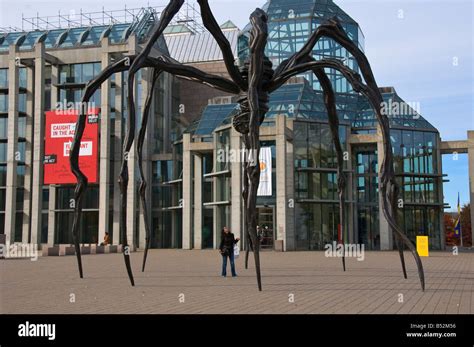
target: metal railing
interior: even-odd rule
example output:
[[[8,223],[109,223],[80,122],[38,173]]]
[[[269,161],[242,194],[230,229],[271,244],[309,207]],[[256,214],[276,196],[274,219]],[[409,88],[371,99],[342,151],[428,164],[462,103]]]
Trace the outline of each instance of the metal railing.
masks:
[[[98,26],[125,23],[134,23],[138,26],[144,17],[149,17],[152,12],[156,19],[166,6],[152,6],[137,8],[127,8],[127,6],[120,10],[107,10],[103,7],[101,11],[91,12],[85,12],[81,9],[78,11],[72,10],[66,13],[59,10],[56,15],[44,16],[37,15],[33,17],[25,17],[22,13],[22,23],[21,28],[0,28],[0,32],[43,30],[47,30],[91,26]],[[195,6],[194,1],[192,5],[186,2],[174,19],[171,24],[176,24],[185,25],[195,32],[201,32],[205,30],[201,17]]]

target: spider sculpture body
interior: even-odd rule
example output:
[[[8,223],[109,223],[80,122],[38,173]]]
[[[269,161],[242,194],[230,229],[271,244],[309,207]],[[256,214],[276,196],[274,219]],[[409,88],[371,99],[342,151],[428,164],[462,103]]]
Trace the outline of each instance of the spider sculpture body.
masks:
[[[250,16],[251,27],[249,45],[249,57],[242,67],[236,67],[231,47],[213,16],[207,0],[198,0],[204,25],[214,38],[221,49],[230,79],[206,73],[195,68],[177,63],[165,56],[156,58],[150,56],[151,48],[183,5],[184,0],[171,0],[163,12],[151,36],[140,53],[115,62],[105,69],[87,85],[82,101],[85,105],[97,89],[113,74],[128,70],[128,108],[127,131],[123,146],[122,165],[118,181],[120,186],[121,196],[120,242],[123,248],[124,259],[130,282],[134,285],[128,248],[126,225],[126,208],[128,180],[127,154],[135,140],[135,122],[134,81],[135,75],[142,67],[151,69],[151,83],[146,100],[136,145],[141,182],[139,189],[141,205],[145,216],[146,244],[142,267],[144,271],[151,240],[151,231],[147,222],[146,183],[142,165],[143,146],[155,84],[161,73],[166,72],[181,78],[195,81],[232,94],[239,95],[239,111],[233,120],[233,126],[242,136],[248,158],[243,165],[244,180],[242,197],[245,205],[244,229],[247,237],[246,268],[250,249],[253,249],[258,287],[262,291],[259,253],[260,241],[257,235],[256,201],[261,167],[257,166],[260,149],[259,130],[268,109],[269,94],[277,89],[293,76],[309,71],[313,72],[321,84],[331,132],[337,155],[337,178],[340,218],[340,224],[345,225],[345,198],[346,178],[343,169],[343,152],[338,133],[339,122],[336,107],[335,95],[330,80],[323,69],[330,68],[340,71],[357,92],[364,94],[369,100],[374,110],[382,133],[385,157],[381,165],[380,187],[383,213],[394,233],[400,256],[404,277],[407,278],[403,249],[406,245],[416,260],[422,291],[425,286],[422,264],[414,246],[397,224],[395,218],[398,189],[395,179],[390,138],[389,120],[382,112],[382,98],[368,61],[364,54],[348,37],[337,19],[332,19],[319,26],[301,50],[283,62],[274,70],[270,61],[264,54],[268,33],[266,12],[257,8]],[[70,157],[71,169],[78,181],[75,192],[75,213],[72,233],[77,257],[80,278],[83,274],[78,234],[79,222],[82,211],[82,198],[87,185],[87,178],[79,168],[79,146],[86,123],[86,110],[80,110]],[[330,59],[316,60],[310,55],[318,40],[323,36],[332,39],[350,52],[359,66],[362,77],[338,60]],[[343,268],[345,272],[345,260],[343,256]]]

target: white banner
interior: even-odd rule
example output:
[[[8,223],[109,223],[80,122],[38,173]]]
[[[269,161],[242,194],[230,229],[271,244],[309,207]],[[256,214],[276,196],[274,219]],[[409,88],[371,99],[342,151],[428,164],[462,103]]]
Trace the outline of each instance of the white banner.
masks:
[[[91,141],[82,141],[81,144],[79,156],[92,156],[93,154],[93,142]],[[70,150],[72,146],[72,142],[68,142],[64,143],[63,153],[64,157],[69,157]]]
[[[260,196],[272,196],[272,156],[271,147],[262,147],[260,151],[259,159],[260,169],[260,180],[257,195]]]

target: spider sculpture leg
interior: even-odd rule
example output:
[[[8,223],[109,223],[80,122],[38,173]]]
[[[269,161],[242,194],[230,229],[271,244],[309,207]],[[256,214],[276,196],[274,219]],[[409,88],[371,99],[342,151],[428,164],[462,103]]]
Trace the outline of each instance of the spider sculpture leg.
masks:
[[[399,253],[400,258],[402,267],[403,274],[405,279],[407,279],[407,275],[405,262],[404,255],[404,246],[403,242],[398,234],[399,233],[395,233],[395,238],[394,236],[396,246]],[[397,191],[394,191],[391,195],[391,200],[392,216],[396,217],[397,213],[397,203],[398,203],[397,199],[399,195],[399,187],[400,186],[396,185],[392,187]]]
[[[130,251],[127,238],[127,193],[129,180],[128,167],[128,162],[129,152],[135,139],[135,124],[136,120],[134,99],[135,75],[142,67],[145,67],[148,56],[149,56],[153,46],[165,29],[182,6],[185,0],[171,0],[161,15],[157,27],[141,52],[137,56],[129,68],[128,81],[128,107],[127,130],[124,141],[122,164],[119,176],[120,196],[120,206],[121,210],[120,217],[121,242],[123,249],[123,253],[128,275],[132,286],[134,286],[134,281],[130,261]]]
[[[245,264],[245,269],[248,269],[248,263],[249,253],[251,249],[253,250],[252,240],[248,231],[247,225],[248,221],[246,212],[244,215],[244,230],[246,238]],[[247,166],[243,164],[243,186],[242,197],[244,202],[246,202],[248,198],[249,186]],[[243,138],[245,149],[250,147],[247,134],[243,134]]]
[[[165,71],[181,78],[201,83],[226,92],[234,93],[239,89],[233,82],[219,76],[205,73],[195,68],[174,63],[168,57],[161,57],[159,58],[147,58],[144,63],[143,67],[149,66],[153,66],[153,79],[151,87],[148,91],[148,93],[142,120],[141,128],[139,134],[137,146],[137,152],[138,162],[141,180],[139,190],[141,202],[145,219],[146,239],[145,249],[142,267],[142,272],[144,272],[146,266],[146,262],[151,241],[151,229],[148,222],[148,212],[146,200],[146,189],[147,185],[144,175],[142,163],[143,145],[145,137],[147,124],[148,119],[153,97],[153,93],[157,79],[162,72]],[[121,225],[126,222],[121,219]],[[121,241],[126,242],[126,238]],[[128,269],[127,260],[126,261],[127,270]]]
[[[213,14],[210,8],[207,0],[197,0],[198,4],[199,3],[201,15],[204,26],[209,31],[216,41],[222,53],[224,62],[229,75],[234,82],[238,85],[241,90],[247,90],[247,85],[239,71],[238,67],[235,64],[234,54],[233,53],[230,44],[224,35]]]
[[[422,289],[424,292],[425,286],[424,273],[421,259],[418,254],[415,247],[398,225],[394,213],[396,206],[393,204],[397,201],[398,187],[394,174],[392,145],[390,139],[390,124],[387,115],[382,112],[383,99],[366,56],[349,38],[337,20],[330,20],[329,25],[332,29],[330,32],[330,36],[343,47],[347,49],[356,60],[370,92],[369,98],[374,108],[375,112],[382,134],[384,150],[384,159],[381,165],[381,174],[380,185],[383,213],[389,225],[395,233],[408,248],[414,257],[417,267]],[[404,258],[403,251],[399,252],[403,270],[404,268]],[[403,274],[406,275],[406,269]]]
[[[265,12],[260,9],[256,9],[251,15],[250,20],[252,24],[252,28],[250,40],[250,61],[248,77],[249,83],[248,94],[248,98],[250,113],[248,139],[247,149],[249,150],[250,160],[246,163],[247,175],[249,182],[249,190],[246,203],[247,228],[252,242],[256,269],[258,287],[259,291],[262,291],[259,253],[260,249],[260,241],[257,235],[256,227],[257,225],[256,206],[257,194],[260,176],[260,167],[259,162],[260,144],[259,133],[261,114],[259,100],[259,94],[262,93],[262,83],[264,68],[264,51],[268,35],[267,20],[267,16]]]
[[[350,52],[355,57],[367,84],[362,83],[360,75],[354,72],[337,60],[327,59],[316,61],[312,58],[308,58],[308,62],[297,65],[284,71],[272,81],[268,87],[270,91],[282,84],[286,79],[309,70],[313,70],[315,67],[332,68],[340,71],[351,84],[356,92],[360,92],[367,97],[373,108],[382,131],[385,157],[381,167],[381,177],[380,184],[382,208],[384,215],[395,234],[407,247],[411,252],[414,257],[417,267],[422,290],[424,291],[425,285],[423,266],[415,247],[398,225],[394,217],[395,202],[397,201],[398,187],[395,180],[395,176],[393,168],[393,158],[392,149],[389,136],[389,121],[387,116],[382,113],[382,98],[365,55],[350,40],[346,35],[341,27],[337,27],[327,35],[333,38]],[[404,259],[403,252],[400,252],[402,267],[404,269]],[[333,21],[331,25],[338,24]]]
[[[319,81],[323,91],[323,96],[328,115],[329,124],[337,157],[337,176],[338,188],[339,208],[341,231],[341,238],[340,240],[343,246],[342,259],[343,270],[346,271],[345,260],[345,231],[344,233],[346,217],[345,216],[345,198],[346,178],[344,172],[344,155],[339,135],[339,119],[337,113],[335,95],[330,81],[323,68],[315,68],[313,71]]]
[[[72,233],[75,246],[80,277],[83,277],[81,256],[78,236],[79,223],[82,212],[82,201],[83,195],[87,188],[87,178],[82,172],[79,167],[79,144],[82,138],[86,122],[86,110],[81,109],[76,126],[76,131],[71,151],[70,162],[72,171],[78,181],[75,191],[75,212]],[[238,88],[233,82],[219,76],[205,73],[195,68],[174,63],[162,56],[160,59],[152,58],[147,58],[144,67],[153,67],[156,71],[164,71],[175,74],[179,77],[203,83],[217,89],[232,93],[238,93]],[[115,73],[127,71],[137,56],[129,56],[112,64],[101,72],[94,80],[90,81],[86,87],[82,101],[82,105],[86,105],[92,96],[100,87],[103,83]],[[149,110],[145,105],[145,113],[148,117]],[[147,103],[152,102],[147,97]],[[154,89],[153,85],[150,92]]]
[[[192,67],[172,62],[168,57],[163,56],[159,58],[148,58],[149,65],[154,67],[153,81],[150,91],[149,89],[142,120],[142,124],[138,139],[137,151],[141,178],[140,191],[141,201],[145,217],[145,224],[147,237],[145,250],[142,267],[143,272],[145,269],[148,251],[150,247],[151,237],[151,230],[148,224],[146,197],[146,183],[142,168],[142,151],[146,130],[146,123],[149,117],[149,113],[152,101],[152,96],[156,81],[163,70],[180,78],[208,85],[208,86],[230,93],[238,93],[238,88],[233,82],[221,77],[206,73]]]
[[[149,225],[147,204],[146,199],[146,192],[147,184],[143,169],[143,164],[142,160],[143,156],[143,146],[146,134],[147,125],[153,98],[153,94],[155,87],[157,81],[162,72],[160,69],[151,69],[151,84],[149,87],[142,117],[141,126],[137,140],[137,151],[138,165],[140,176],[140,180],[139,193],[143,211],[146,236],[146,240],[142,268],[142,272],[144,272],[148,253],[151,243],[151,229]]]
[[[77,259],[80,278],[83,278],[83,273],[80,246],[78,237],[80,220],[82,212],[82,204],[83,196],[88,184],[87,178],[80,169],[79,164],[79,156],[80,144],[86,124],[87,114],[86,106],[96,90],[97,91],[101,84],[114,74],[128,69],[129,64],[135,57],[131,56],[123,59],[109,66],[98,76],[87,84],[82,98],[81,105],[83,105],[79,111],[79,114],[75,129],[74,139],[71,147],[70,160],[71,171],[75,176],[78,182],[75,189],[75,209],[72,229],[73,241]]]

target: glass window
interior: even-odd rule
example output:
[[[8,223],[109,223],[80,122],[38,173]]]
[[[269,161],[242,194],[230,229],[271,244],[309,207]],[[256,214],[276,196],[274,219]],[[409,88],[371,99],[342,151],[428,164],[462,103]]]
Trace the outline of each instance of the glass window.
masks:
[[[43,187],[42,194],[42,209],[44,210],[48,209],[49,203],[49,187]]]
[[[27,88],[27,69],[25,68],[20,68],[19,71],[19,87],[22,88]]]
[[[3,117],[1,118],[0,119],[0,139],[7,139],[8,127],[8,118],[4,117]]]
[[[73,209],[74,203],[74,187],[58,187],[57,190],[56,209]],[[85,194],[83,202],[83,209],[98,209],[99,194],[99,190],[97,186],[89,186]]]
[[[87,64],[83,64],[82,67],[82,71],[81,82],[85,83],[94,78],[94,65],[93,63],[89,63]]]
[[[19,141],[18,144],[18,153],[16,154],[19,154],[18,160],[21,162],[24,162],[26,157],[26,142],[24,141]]]
[[[308,138],[308,124],[303,122],[294,122],[294,141],[295,163],[295,167],[308,167],[308,142],[307,144]]]
[[[18,111],[21,112],[26,113],[27,99],[27,94],[25,93],[20,93],[18,96]]]
[[[225,154],[228,153],[230,146],[230,132],[227,130],[221,131],[216,134],[217,139],[217,153],[222,155],[216,155],[216,163],[215,167],[217,172],[222,171],[228,170],[230,166],[228,155]]]
[[[98,224],[99,212],[95,211],[84,211],[79,226],[80,243],[98,243]],[[55,244],[64,244],[72,243],[72,236],[71,232],[74,215],[74,212],[56,212],[55,215],[56,221],[55,240]]]
[[[5,187],[6,185],[7,167],[4,163],[3,165],[0,165],[0,187]]]
[[[16,191],[16,210],[18,211],[22,211],[24,206],[24,201],[25,189],[22,187],[18,187]],[[24,168],[23,171],[23,178],[24,176]]]
[[[321,154],[322,150],[321,139],[321,125],[317,123],[309,123],[308,126],[308,135],[309,163],[309,167],[321,167]]]
[[[7,113],[8,111],[8,94],[0,94],[0,113]]]
[[[18,137],[23,138],[27,137],[26,136],[26,117],[19,117],[18,120]]]
[[[15,215],[15,232],[14,241],[17,242],[23,242],[22,238],[23,218],[23,212],[16,212]]]
[[[0,69],[0,88],[8,88],[8,69]]]
[[[0,211],[4,212],[5,211],[6,199],[6,189],[2,188],[4,189],[0,189]]]
[[[153,184],[157,184],[170,181],[173,179],[173,161],[157,161],[153,163],[152,172],[152,177],[153,175],[152,182]]]
[[[7,160],[7,143],[5,142],[0,142],[0,162],[6,162]]]

